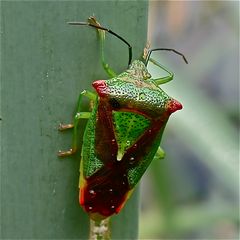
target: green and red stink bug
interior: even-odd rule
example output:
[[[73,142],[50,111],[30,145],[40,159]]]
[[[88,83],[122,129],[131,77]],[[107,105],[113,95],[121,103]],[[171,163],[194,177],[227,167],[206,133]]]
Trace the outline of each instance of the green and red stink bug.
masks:
[[[59,151],[59,156],[66,156],[76,152],[78,135],[77,130],[80,119],[84,118],[88,119],[87,125],[84,134],[81,154],[80,175],[79,185],[80,189],[79,201],[83,208],[89,215],[91,219],[96,220],[104,219],[120,211],[130,196],[134,188],[139,181],[154,157],[158,157],[162,158],[164,153],[160,147],[161,138],[168,119],[171,114],[176,111],[182,109],[182,105],[177,101],[167,95],[159,86],[173,79],[173,74],[154,60],[150,58],[152,51],[163,50],[170,50],[182,56],[187,64],[185,57],[180,53],[173,49],[158,49],[146,50],[142,61],[136,60],[131,63],[132,53],[132,49],[129,43],[117,34],[110,30],[101,26],[94,17],[90,17],[87,22],[70,22],[71,25],[86,25],[96,28],[100,36],[101,46],[102,61],[104,68],[110,77],[108,80],[99,80],[92,82],[95,92],[87,91],[80,92],[77,109],[73,124],[60,125],[60,130],[74,128],[73,139],[73,147],[68,151]],[[105,63],[103,48],[106,31],[118,38],[128,45],[129,51],[129,66],[126,71],[118,75]],[[168,76],[152,79],[146,67],[149,61],[167,72]],[[92,112],[81,112],[81,104],[83,95],[88,98],[93,102]]]

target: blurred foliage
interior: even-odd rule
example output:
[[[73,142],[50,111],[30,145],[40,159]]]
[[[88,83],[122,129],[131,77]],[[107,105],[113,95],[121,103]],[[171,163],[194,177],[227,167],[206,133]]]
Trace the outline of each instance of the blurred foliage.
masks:
[[[175,79],[162,87],[165,91],[183,104],[184,109],[171,116],[164,135],[162,145],[166,153],[166,158],[161,161],[154,161],[147,173],[142,184],[142,209],[140,217],[140,238],[147,239],[238,239],[239,213],[239,175],[238,170],[239,148],[239,14],[239,1],[150,1],[149,12],[149,40],[152,47],[159,47],[174,48],[184,53],[190,63],[186,66],[181,58],[169,52],[158,52],[152,56],[175,73]],[[159,74],[159,70],[154,66],[149,66],[150,71],[154,76]]]

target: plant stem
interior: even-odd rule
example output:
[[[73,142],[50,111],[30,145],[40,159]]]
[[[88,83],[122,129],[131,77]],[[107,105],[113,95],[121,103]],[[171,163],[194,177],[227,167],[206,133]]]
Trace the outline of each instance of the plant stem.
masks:
[[[95,220],[90,219],[90,233],[89,240],[110,240],[110,231],[109,222],[110,218],[108,218],[103,220],[97,221],[93,221]]]

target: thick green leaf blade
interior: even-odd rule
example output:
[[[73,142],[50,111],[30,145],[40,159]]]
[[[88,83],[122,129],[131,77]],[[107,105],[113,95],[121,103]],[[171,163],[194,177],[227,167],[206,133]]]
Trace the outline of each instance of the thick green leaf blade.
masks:
[[[1,221],[1,239],[12,239],[17,238],[28,239],[88,239],[88,218],[79,205],[78,200],[78,186],[80,151],[74,157],[66,159],[58,159],[56,155],[59,149],[65,150],[70,147],[71,137],[71,131],[64,133],[59,133],[57,129],[59,122],[67,123],[72,121],[79,93],[85,89],[90,89],[93,80],[107,78],[100,64],[99,44],[95,30],[85,27],[68,26],[65,22],[72,21],[84,21],[93,13],[103,24],[117,32],[133,44],[134,57],[139,57],[145,44],[147,23],[147,2],[143,1],[126,2],[116,1],[1,1],[1,106]],[[119,229],[113,232],[113,239],[115,233],[122,239],[137,238],[138,199],[137,194],[113,223]],[[106,45],[106,58],[117,73],[127,68],[128,51],[126,46],[111,36],[107,36]],[[120,216],[125,216],[123,223]],[[82,136],[83,127],[79,134]]]

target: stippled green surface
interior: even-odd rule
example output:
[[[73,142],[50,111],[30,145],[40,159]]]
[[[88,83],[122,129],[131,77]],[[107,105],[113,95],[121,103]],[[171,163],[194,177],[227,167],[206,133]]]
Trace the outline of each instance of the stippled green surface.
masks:
[[[135,60],[127,71],[122,73],[119,75],[106,81],[107,88],[106,93],[109,97],[111,99],[119,103],[120,106],[125,106],[129,104],[132,111],[138,110],[144,112],[147,116],[152,117],[158,117],[165,111],[166,105],[168,101],[172,100],[157,84],[152,78],[145,65],[142,61]]]
[[[142,1],[1,1],[1,119],[1,239],[88,239],[88,217],[82,210],[78,203],[79,151],[76,156],[68,159],[57,159],[56,154],[59,149],[65,150],[70,146],[71,138],[71,130],[67,133],[58,134],[57,127],[60,122],[65,123],[71,122],[79,93],[85,89],[89,89],[93,80],[107,78],[101,67],[98,42],[95,30],[86,27],[82,29],[68,26],[66,21],[84,21],[93,13],[102,24],[114,30],[126,38],[133,46],[135,59],[139,57],[146,42],[147,12],[147,2]],[[128,203],[123,211],[112,220],[112,233],[113,239],[137,239],[138,194],[136,193]],[[107,50],[106,59],[117,72],[125,70],[127,63],[127,48],[115,38],[108,37],[106,41]]]
[[[121,160],[126,150],[136,142],[137,140],[144,132],[149,126],[150,124],[150,120],[146,119],[145,117],[141,115],[128,112],[120,112],[114,111],[113,114],[114,131],[118,145],[118,157],[117,155],[118,160]]]
[[[84,178],[86,178],[90,176],[104,165],[102,161],[98,159],[95,153],[95,133],[96,121],[96,117],[98,106],[98,100],[96,99],[95,103],[94,101],[94,106],[91,113],[91,117],[88,120],[85,130],[83,138],[84,139],[82,147],[82,155],[81,153],[83,163],[82,161]]]

